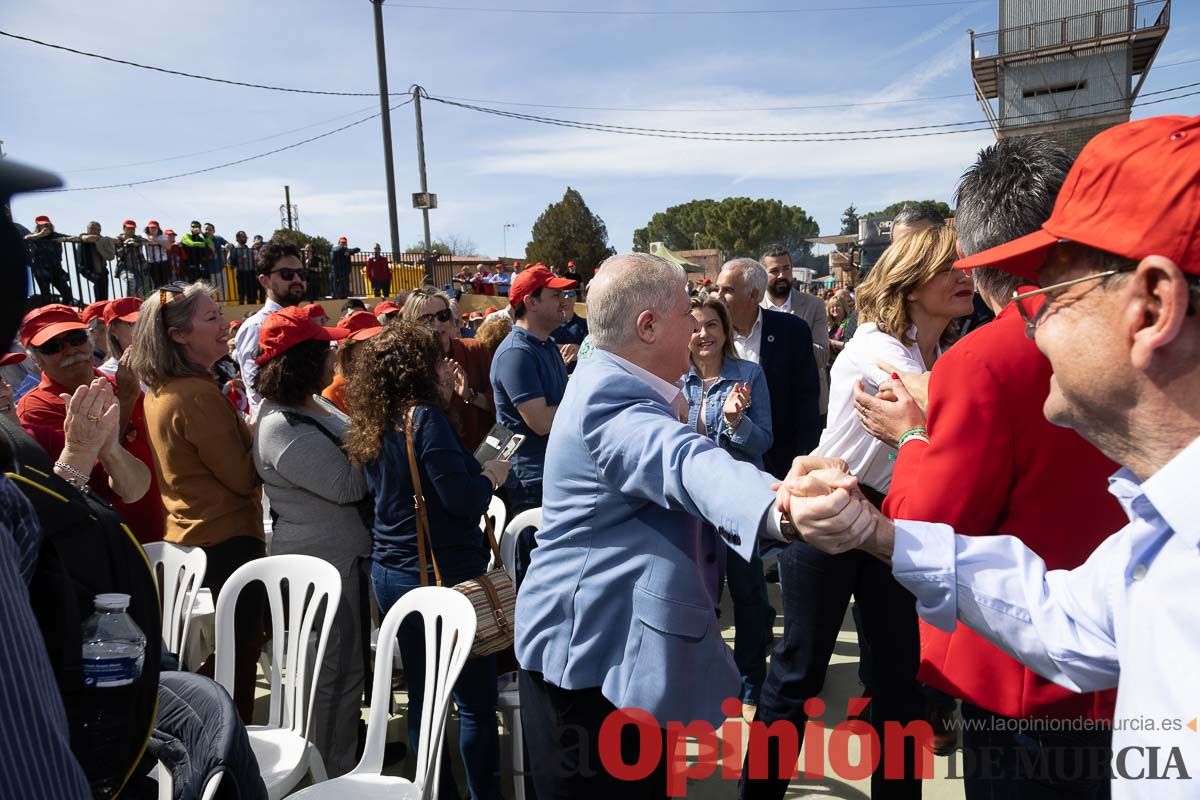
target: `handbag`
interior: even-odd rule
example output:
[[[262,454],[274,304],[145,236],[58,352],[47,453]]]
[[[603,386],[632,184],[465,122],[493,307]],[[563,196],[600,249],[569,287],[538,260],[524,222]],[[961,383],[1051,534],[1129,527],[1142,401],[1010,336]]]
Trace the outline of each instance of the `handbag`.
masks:
[[[485,525],[486,536],[494,556],[494,567],[476,578],[461,582],[451,588],[461,593],[471,602],[477,616],[477,629],[471,652],[472,657],[486,656],[512,646],[514,638],[516,588],[504,568],[494,532],[494,521],[488,516]],[[412,478],[416,516],[419,570],[423,587],[429,585],[429,566],[431,566],[435,585],[442,586],[443,582],[434,551],[415,452],[413,432],[413,408],[405,414],[405,433],[410,471]]]

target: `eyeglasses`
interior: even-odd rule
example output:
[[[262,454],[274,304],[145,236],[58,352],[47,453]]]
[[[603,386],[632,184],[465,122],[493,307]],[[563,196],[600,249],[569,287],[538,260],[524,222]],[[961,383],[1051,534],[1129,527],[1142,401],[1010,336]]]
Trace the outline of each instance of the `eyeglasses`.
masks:
[[[1136,269],[1136,265],[1109,270],[1054,284],[1024,293],[1014,293],[1012,299],[1025,323],[1025,334],[1031,340],[1035,338],[1036,329],[1054,300],[1064,289],[1087,282],[1109,278],[1118,274]],[[1044,298],[1040,305],[1034,298]]]
[[[188,285],[185,281],[177,281],[163,286],[159,290],[159,303],[160,307],[166,305],[173,296],[184,293]]]
[[[285,281],[290,281],[298,279],[302,281],[307,281],[307,273],[305,269],[285,268],[273,270],[268,275],[279,275]]]
[[[428,325],[433,323],[435,320],[440,323],[448,323],[453,317],[453,312],[448,309],[444,309],[435,313],[420,315],[417,319],[418,322]]]
[[[78,347],[88,343],[88,337],[86,332],[82,330],[74,330],[53,338],[35,348],[42,354],[49,355],[55,355],[59,353],[66,347]]]

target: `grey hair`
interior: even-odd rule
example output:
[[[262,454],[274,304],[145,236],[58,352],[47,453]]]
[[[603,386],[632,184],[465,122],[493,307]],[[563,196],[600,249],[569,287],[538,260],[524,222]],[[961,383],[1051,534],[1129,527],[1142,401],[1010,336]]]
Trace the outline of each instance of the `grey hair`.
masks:
[[[918,227],[923,227],[927,225],[938,226],[945,224],[945,220],[941,213],[937,211],[935,207],[925,204],[915,204],[907,203],[894,216],[892,221],[893,231],[897,226]]]
[[[444,291],[428,285],[422,285],[410,293],[401,310],[400,319],[416,322],[420,314],[420,308],[427,300],[440,299],[446,304],[446,308],[453,310],[453,302],[448,294]]]
[[[133,353],[130,357],[130,366],[141,382],[153,390],[157,390],[173,379],[185,377],[206,377],[211,375],[210,369],[187,360],[181,346],[172,339],[169,333],[170,328],[189,332],[199,297],[213,294],[215,288],[206,281],[198,281],[187,286],[182,293],[171,293],[160,290],[152,292],[139,309],[139,317],[134,327]],[[161,301],[166,298],[165,306]]]
[[[977,160],[961,177],[955,196],[956,214],[955,225],[959,243],[965,255],[970,256],[1036,231],[1049,217],[1060,189],[1072,164],[1072,158],[1061,146],[1049,139],[1035,136],[1002,139],[979,152]],[[994,298],[1008,300],[1023,281],[1019,277],[991,267],[976,268],[973,273],[977,289]]]
[[[764,266],[755,259],[743,257],[731,260],[722,265],[722,271],[731,268],[735,268],[741,271],[747,289],[751,291],[757,291],[760,300],[765,297],[769,280],[768,274]]]
[[[590,337],[597,347],[612,349],[621,347],[636,335],[636,320],[641,313],[648,310],[663,315],[667,314],[678,300],[686,284],[686,276],[683,268],[657,256],[646,253],[627,253],[611,256],[603,262],[588,287],[588,324]]]

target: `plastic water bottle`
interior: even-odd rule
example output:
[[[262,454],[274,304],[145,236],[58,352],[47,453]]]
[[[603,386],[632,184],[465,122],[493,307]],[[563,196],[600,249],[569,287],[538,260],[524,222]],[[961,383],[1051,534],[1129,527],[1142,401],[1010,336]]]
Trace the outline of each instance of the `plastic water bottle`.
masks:
[[[129,685],[139,678],[143,670],[146,636],[126,612],[131,597],[127,594],[110,593],[97,595],[94,600],[96,610],[85,622],[83,628],[83,663],[84,683],[86,687],[105,688]]]

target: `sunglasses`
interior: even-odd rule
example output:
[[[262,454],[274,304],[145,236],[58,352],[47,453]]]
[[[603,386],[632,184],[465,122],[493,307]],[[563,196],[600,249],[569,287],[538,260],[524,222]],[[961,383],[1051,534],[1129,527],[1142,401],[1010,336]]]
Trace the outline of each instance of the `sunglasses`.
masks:
[[[419,316],[417,321],[426,325],[430,324],[435,320],[440,323],[446,323],[453,319],[453,312],[448,309],[444,309],[438,312]]]
[[[285,268],[273,270],[268,275],[279,275],[285,281],[299,280],[303,281],[307,281],[307,273],[305,269]]]
[[[75,330],[56,337],[35,348],[41,353],[47,355],[55,355],[59,353],[66,347],[78,347],[87,343],[88,339],[86,332],[82,330]]]
[[[183,281],[178,281],[165,285],[159,289],[159,306],[165,306],[174,295],[182,294],[186,289],[188,284]]]

